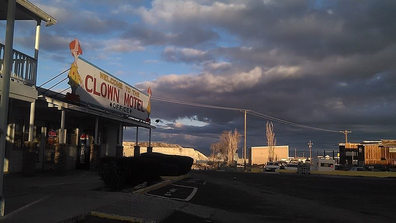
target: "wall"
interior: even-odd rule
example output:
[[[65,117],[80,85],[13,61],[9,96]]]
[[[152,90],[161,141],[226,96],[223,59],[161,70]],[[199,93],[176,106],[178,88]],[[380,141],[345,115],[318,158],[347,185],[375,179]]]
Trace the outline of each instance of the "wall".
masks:
[[[194,159],[194,162],[198,161],[196,160],[203,161],[208,161],[208,159],[205,155],[198,151],[192,148],[174,147],[157,147],[153,145],[153,152],[161,153],[171,155],[189,156],[190,157]],[[134,156],[134,147],[135,143],[129,142],[125,142],[123,143],[124,149],[124,156],[128,157],[133,156]],[[147,151],[147,147],[142,146],[140,149],[140,153],[146,153]]]
[[[320,171],[334,171],[335,169],[335,161],[331,159],[314,159],[312,160],[313,165],[311,170]]]
[[[23,150],[22,149],[14,150],[13,148],[10,152],[10,159],[8,163],[9,163],[8,168],[9,168],[8,171],[10,173],[17,173],[22,171],[23,152]]]
[[[267,146],[264,146],[260,147],[251,147],[251,165],[257,164],[258,165],[264,164],[268,162],[268,155],[269,147]],[[289,146],[275,146],[274,153],[274,159],[278,161],[284,159],[288,159],[289,155]]]
[[[114,124],[110,123],[105,124],[107,129],[106,133],[107,137],[106,142],[101,144],[101,153],[100,151],[101,157],[105,156],[115,156],[116,154],[117,139],[118,134],[117,133],[119,130],[119,124],[118,122]]]

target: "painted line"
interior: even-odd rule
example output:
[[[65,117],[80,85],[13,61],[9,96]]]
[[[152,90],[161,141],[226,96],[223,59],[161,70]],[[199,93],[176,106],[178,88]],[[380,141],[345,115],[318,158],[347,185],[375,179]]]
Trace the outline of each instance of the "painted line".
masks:
[[[193,188],[193,190],[189,196],[185,199],[183,200],[187,201],[190,201],[195,195],[198,189],[197,187],[193,187],[180,185],[173,184],[173,185],[181,187],[189,188]]]
[[[121,215],[102,213],[104,212],[91,211],[91,216],[93,216],[101,218],[110,219],[115,220],[132,222],[139,223],[156,223],[156,221],[147,219],[140,218],[127,216],[121,216]]]
[[[37,200],[22,207],[8,214],[8,216],[12,214],[16,214],[21,211],[23,211],[23,210],[28,208],[48,198],[53,195],[48,195],[44,197]]]
[[[167,181],[163,181],[159,183],[155,184],[145,188],[143,188],[133,192],[134,193],[136,193],[143,194],[153,190],[155,190],[168,185],[172,183],[172,181],[170,180],[165,180]]]
[[[162,176],[160,177],[166,180],[170,180],[177,181],[187,178],[189,175],[189,173],[186,174],[178,176]]]
[[[145,188],[143,188],[133,192],[134,193],[144,194],[153,190],[155,190],[168,185],[176,181],[178,181],[186,178],[190,175],[188,174],[184,174],[186,175],[176,176],[178,177],[163,176],[161,177],[165,180],[163,181]]]
[[[90,183],[97,182],[104,182],[101,180],[90,180],[92,181],[76,182],[66,182],[60,183],[48,184],[33,186],[34,187],[45,187],[58,186],[63,185],[78,184]]]
[[[195,195],[198,189],[199,188],[187,186],[181,185],[171,184],[171,185],[180,187],[191,188],[193,189],[189,196],[186,198],[185,199],[177,198],[168,197],[159,195],[150,194],[147,192],[144,194],[146,195],[155,197],[160,198],[166,199],[170,199],[179,201],[183,201],[187,202],[191,200]]]

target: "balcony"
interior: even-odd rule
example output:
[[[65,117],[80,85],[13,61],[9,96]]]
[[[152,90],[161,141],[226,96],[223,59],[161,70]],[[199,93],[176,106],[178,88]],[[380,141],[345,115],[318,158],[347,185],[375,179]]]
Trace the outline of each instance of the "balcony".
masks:
[[[16,50],[13,50],[13,56],[11,70],[11,81],[15,82],[22,83],[29,86],[35,86],[36,82],[37,72],[37,60],[31,57]],[[2,75],[3,71],[3,64],[5,47],[4,45],[0,43],[0,72]]]

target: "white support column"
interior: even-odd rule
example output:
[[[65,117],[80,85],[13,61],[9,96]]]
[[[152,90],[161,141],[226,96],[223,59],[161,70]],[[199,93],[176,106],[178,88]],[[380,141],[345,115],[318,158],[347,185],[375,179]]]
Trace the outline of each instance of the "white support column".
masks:
[[[119,128],[119,137],[118,135],[119,139],[118,137],[118,142],[120,146],[123,146],[123,127],[122,123],[120,123]]]
[[[47,127],[41,127],[41,143],[40,147],[41,161],[41,168],[44,169],[45,167],[45,160],[46,156],[45,152],[45,148],[47,137]]]
[[[0,112],[0,217],[4,216],[5,202],[3,195],[3,180],[4,164],[6,141],[6,131],[8,119],[8,111],[9,97],[10,81],[13,52],[13,46],[14,30],[15,18],[16,0],[8,0],[7,19],[6,32],[5,45],[3,67],[3,83],[1,87]]]
[[[39,44],[40,38],[41,21],[41,20],[37,22],[36,30],[35,47],[34,57],[37,61],[36,63],[36,67],[32,68],[34,69],[34,79],[33,81],[36,86],[37,77],[38,63]]]
[[[99,120],[98,116],[95,120],[95,124],[94,137],[94,145],[97,145],[98,143],[98,130],[99,124]]]
[[[140,147],[138,143],[138,137],[139,133],[138,135],[139,131],[138,132],[139,128],[140,127],[136,127],[136,145],[134,147],[134,157],[139,157],[140,155]]]
[[[153,129],[149,128],[149,140],[147,149],[147,153],[150,154],[151,154],[153,149],[151,145],[151,140],[152,130]]]
[[[151,147],[151,140],[152,130],[153,129],[149,128],[149,141],[148,146]]]
[[[39,21],[37,22],[36,31],[35,46],[35,52],[34,57],[37,61],[38,57],[39,47],[40,36],[41,22],[41,21]]]
[[[139,127],[136,127],[136,141],[135,146],[138,146],[138,143],[139,139],[138,141],[139,135]]]
[[[30,108],[30,112],[29,127],[29,131],[28,140],[29,142],[33,142],[34,138],[34,127],[35,111],[35,102],[34,100],[31,104]]]
[[[59,137],[59,142],[60,144],[64,144],[65,142],[65,112],[64,108],[61,108],[61,127]]]

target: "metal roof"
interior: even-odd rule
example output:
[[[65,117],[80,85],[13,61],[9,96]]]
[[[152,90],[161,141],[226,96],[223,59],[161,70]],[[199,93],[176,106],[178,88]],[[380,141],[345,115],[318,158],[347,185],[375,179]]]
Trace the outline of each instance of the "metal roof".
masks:
[[[30,2],[26,0],[16,0],[15,20],[30,20],[41,21],[45,21],[47,26],[55,25],[57,23],[56,19],[45,12]],[[0,20],[7,20],[7,16],[8,2],[7,0],[0,0]]]

